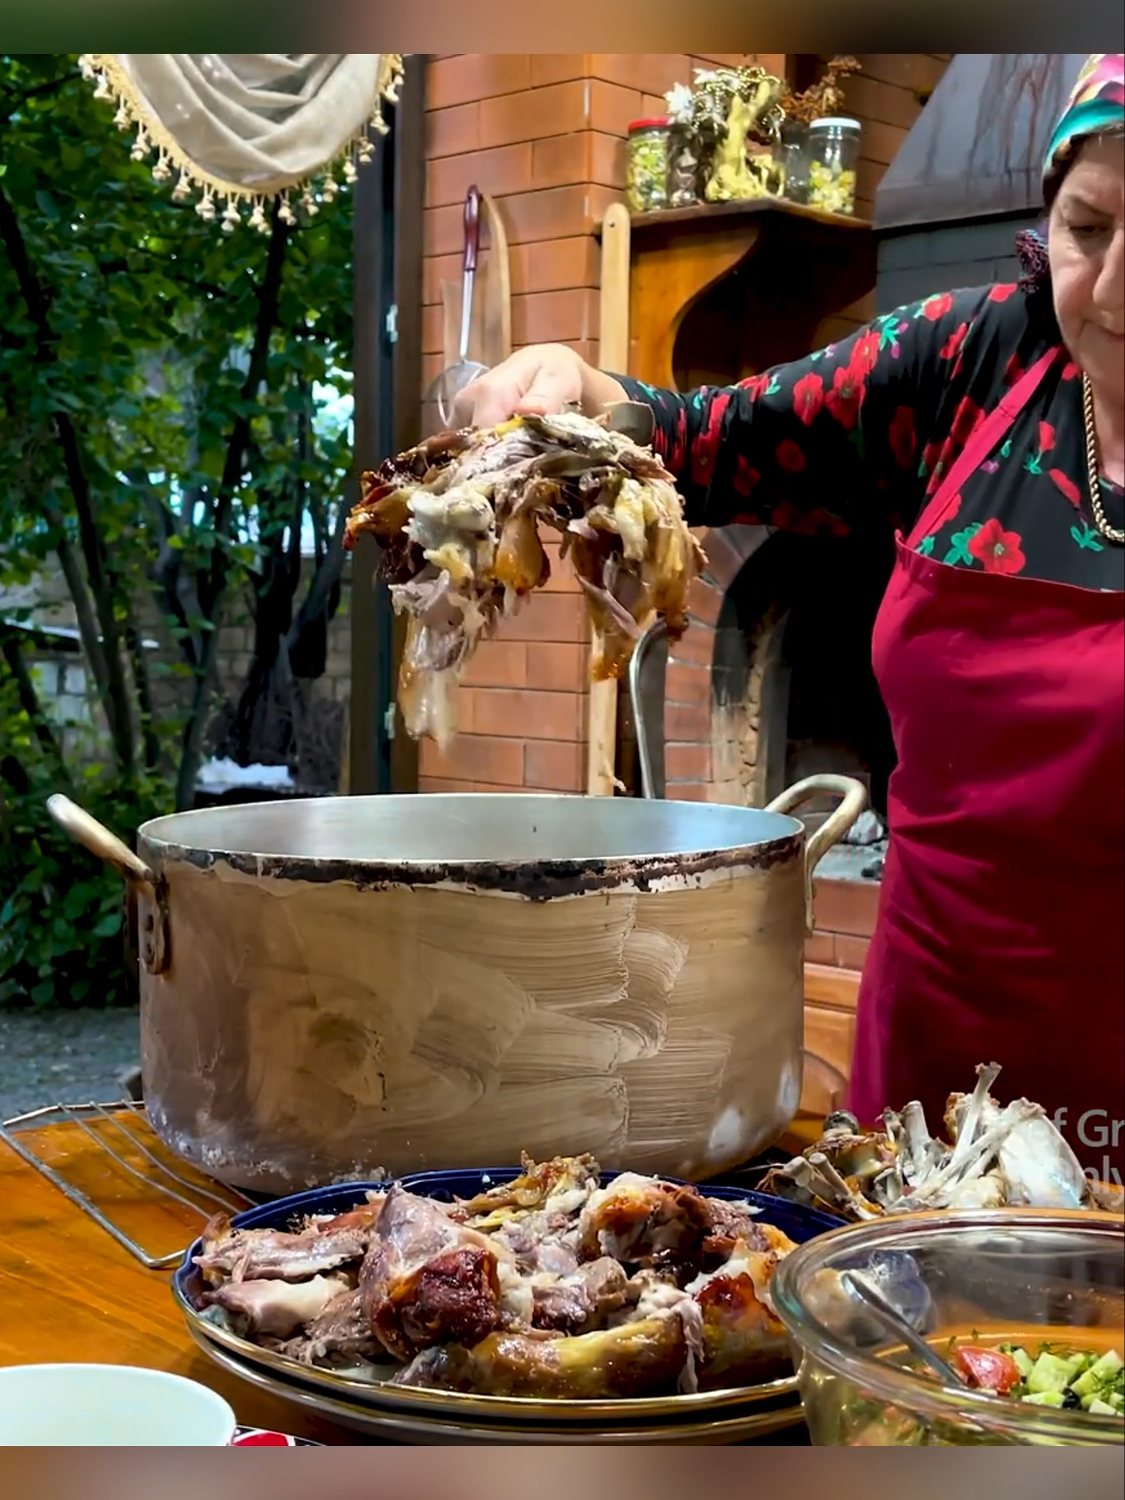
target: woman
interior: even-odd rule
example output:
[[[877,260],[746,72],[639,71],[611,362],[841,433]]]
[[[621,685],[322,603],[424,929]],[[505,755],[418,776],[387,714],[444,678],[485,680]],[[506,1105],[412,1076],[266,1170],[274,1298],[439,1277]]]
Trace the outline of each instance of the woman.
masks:
[[[1052,140],[1044,174],[1046,235],[1022,237],[1023,282],[937,296],[883,317],[844,342],[729,388],[679,396],[595,371],[562,346],[522,350],[464,392],[458,419],[488,425],[516,412],[545,412],[578,400],[590,414],[623,397],[649,402],[657,416],[656,446],[679,481],[691,524],[713,526],[739,521],[828,535],[881,523],[897,532],[896,564],[874,631],[873,660],[899,754],[887,801],[891,835],[878,923],[861,987],[850,1105],[863,1121],[918,1097],[936,1124],[949,1090],[971,1087],[975,1063],[1002,1062],[1004,1094],[1038,1100],[1054,1114],[1091,1172],[1122,1171],[1123,1061],[1125,862],[1125,595],[1123,198],[1125,186],[1122,54],[1089,58]]]

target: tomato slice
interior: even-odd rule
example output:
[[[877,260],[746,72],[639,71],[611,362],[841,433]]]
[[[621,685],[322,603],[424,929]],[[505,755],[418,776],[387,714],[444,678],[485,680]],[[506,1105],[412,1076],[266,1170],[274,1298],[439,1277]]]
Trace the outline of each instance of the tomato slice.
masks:
[[[975,1346],[963,1346],[956,1349],[955,1364],[959,1371],[973,1386],[1001,1395],[1007,1395],[1021,1379],[1021,1373],[1014,1360],[1005,1353],[992,1349]]]

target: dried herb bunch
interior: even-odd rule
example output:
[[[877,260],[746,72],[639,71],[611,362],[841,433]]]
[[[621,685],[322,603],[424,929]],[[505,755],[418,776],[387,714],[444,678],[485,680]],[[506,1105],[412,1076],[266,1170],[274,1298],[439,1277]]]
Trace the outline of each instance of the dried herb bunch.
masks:
[[[725,134],[732,101],[736,96],[757,106],[749,137],[762,143],[776,139],[783,116],[780,104],[782,82],[758,65],[695,71],[693,85],[678,84],[665,95],[672,125],[692,130],[700,140],[713,147]]]
[[[787,118],[809,125],[817,119],[836,115],[844,105],[843,79],[862,70],[856,57],[844,55],[831,58],[820,81],[798,94],[794,94],[787,84],[783,89],[779,103]]]

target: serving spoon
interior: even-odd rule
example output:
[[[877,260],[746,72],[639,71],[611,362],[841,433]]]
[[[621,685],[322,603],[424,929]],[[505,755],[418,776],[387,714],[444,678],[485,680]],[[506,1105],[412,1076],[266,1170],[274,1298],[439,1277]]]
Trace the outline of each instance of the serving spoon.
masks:
[[[866,1279],[848,1270],[841,1273],[841,1283],[845,1291],[858,1300],[862,1301],[883,1325],[886,1330],[906,1345],[919,1361],[923,1362],[949,1386],[964,1386],[966,1381],[901,1315],[893,1305]]]

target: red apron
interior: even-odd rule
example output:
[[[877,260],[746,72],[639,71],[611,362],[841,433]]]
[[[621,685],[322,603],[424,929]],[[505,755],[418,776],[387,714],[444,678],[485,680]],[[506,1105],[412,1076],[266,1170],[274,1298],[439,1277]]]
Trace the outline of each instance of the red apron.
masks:
[[[873,631],[873,663],[890,718],[899,761],[887,793],[890,834],[878,922],[861,986],[849,1108],[868,1125],[884,1110],[919,1098],[936,1133],[949,1091],[971,1091],[977,1063],[1001,1063],[997,1097],[1034,1099],[1055,1116],[1080,1159],[1096,1175],[1120,1182],[1123,1168],[1125,959],[1125,595],[944,565],[913,549],[948,516],[965,481],[996,448],[1061,351],[1053,351],[1027,372],[973,436],[905,541],[897,535],[897,561]]]

